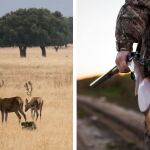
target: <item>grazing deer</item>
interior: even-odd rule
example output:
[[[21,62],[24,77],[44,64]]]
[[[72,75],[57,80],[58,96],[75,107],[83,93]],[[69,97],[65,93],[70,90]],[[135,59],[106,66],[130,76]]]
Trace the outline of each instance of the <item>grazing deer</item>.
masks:
[[[19,122],[20,124],[21,116],[19,113],[20,112],[23,116],[26,122],[26,116],[23,111],[23,102],[21,98],[22,97],[11,97],[9,98],[0,98],[0,109],[2,116],[2,124],[4,120],[4,116],[5,116],[5,120],[6,124],[7,122],[8,113],[15,112],[15,113],[19,119]]]
[[[38,97],[33,97],[30,101],[29,103],[27,98],[26,100],[25,111],[25,112],[29,110],[30,108],[31,110],[31,116],[33,120],[36,112],[36,120],[37,120],[39,115],[38,110],[40,111],[40,118],[41,120],[41,116],[42,110],[43,102],[42,98]]]

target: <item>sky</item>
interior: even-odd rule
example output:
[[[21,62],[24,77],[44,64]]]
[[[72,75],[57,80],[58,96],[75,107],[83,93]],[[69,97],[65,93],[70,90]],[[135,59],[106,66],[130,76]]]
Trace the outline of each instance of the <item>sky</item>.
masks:
[[[62,12],[63,15],[67,17],[69,16],[73,16],[73,0],[0,0],[0,16],[2,16],[8,12],[17,10],[19,8],[32,8],[30,7],[42,8],[40,7],[46,8],[53,12],[54,11],[58,10],[58,11]]]
[[[117,16],[120,9],[123,4],[124,4],[125,0],[77,0],[77,4],[76,5],[77,9],[76,16],[76,39],[74,44],[76,44],[76,54],[77,70],[76,68],[77,73],[77,77],[80,78],[99,74],[104,73],[109,70],[115,66],[115,58],[117,53],[116,50],[115,29]]]

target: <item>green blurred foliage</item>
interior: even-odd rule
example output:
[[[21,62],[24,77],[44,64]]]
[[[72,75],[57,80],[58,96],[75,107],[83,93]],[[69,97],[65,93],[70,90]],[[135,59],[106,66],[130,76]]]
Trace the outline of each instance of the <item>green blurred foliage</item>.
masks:
[[[135,84],[133,80],[131,80],[130,75],[126,75],[122,76],[118,75],[116,75],[109,79],[102,83],[102,84],[95,88],[89,87],[89,85],[92,81],[96,79],[96,77],[94,78],[90,78],[82,80],[78,80],[77,83],[77,92],[78,94],[82,94],[90,96],[99,97],[106,97],[108,101],[122,106],[126,108],[133,109],[137,111],[139,111],[137,102],[137,98],[134,94],[134,88]]]

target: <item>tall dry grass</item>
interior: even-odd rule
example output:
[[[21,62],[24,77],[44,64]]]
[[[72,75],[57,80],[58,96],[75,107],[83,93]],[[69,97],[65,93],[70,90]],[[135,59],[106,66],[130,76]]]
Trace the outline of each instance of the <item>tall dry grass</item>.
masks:
[[[0,97],[4,97],[21,96],[25,102],[25,98],[30,98],[27,94],[24,84],[28,81],[32,81],[33,89],[32,96],[38,96],[42,97],[44,102],[42,116],[42,121],[39,120],[36,122],[37,126],[37,130],[33,131],[22,130],[18,122],[18,119],[14,112],[8,115],[8,121],[7,125],[0,122],[0,150],[39,150],[68,150],[72,149],[72,46],[66,49],[60,49],[58,53],[55,52],[54,49],[50,48],[47,49],[47,58],[42,58],[40,48],[31,48],[27,49],[27,58],[20,58],[18,48],[0,48],[0,82],[4,79],[4,86],[0,88]],[[26,113],[28,121],[31,121],[30,111]],[[22,116],[22,121],[24,121],[23,118]]]

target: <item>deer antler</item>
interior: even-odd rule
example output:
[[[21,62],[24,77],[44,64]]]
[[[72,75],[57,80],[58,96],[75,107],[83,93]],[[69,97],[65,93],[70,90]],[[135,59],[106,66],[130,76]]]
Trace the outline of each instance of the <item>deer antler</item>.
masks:
[[[30,96],[32,95],[32,90],[33,90],[31,81],[27,81],[29,82],[26,82],[24,86],[26,89],[27,95]]]

